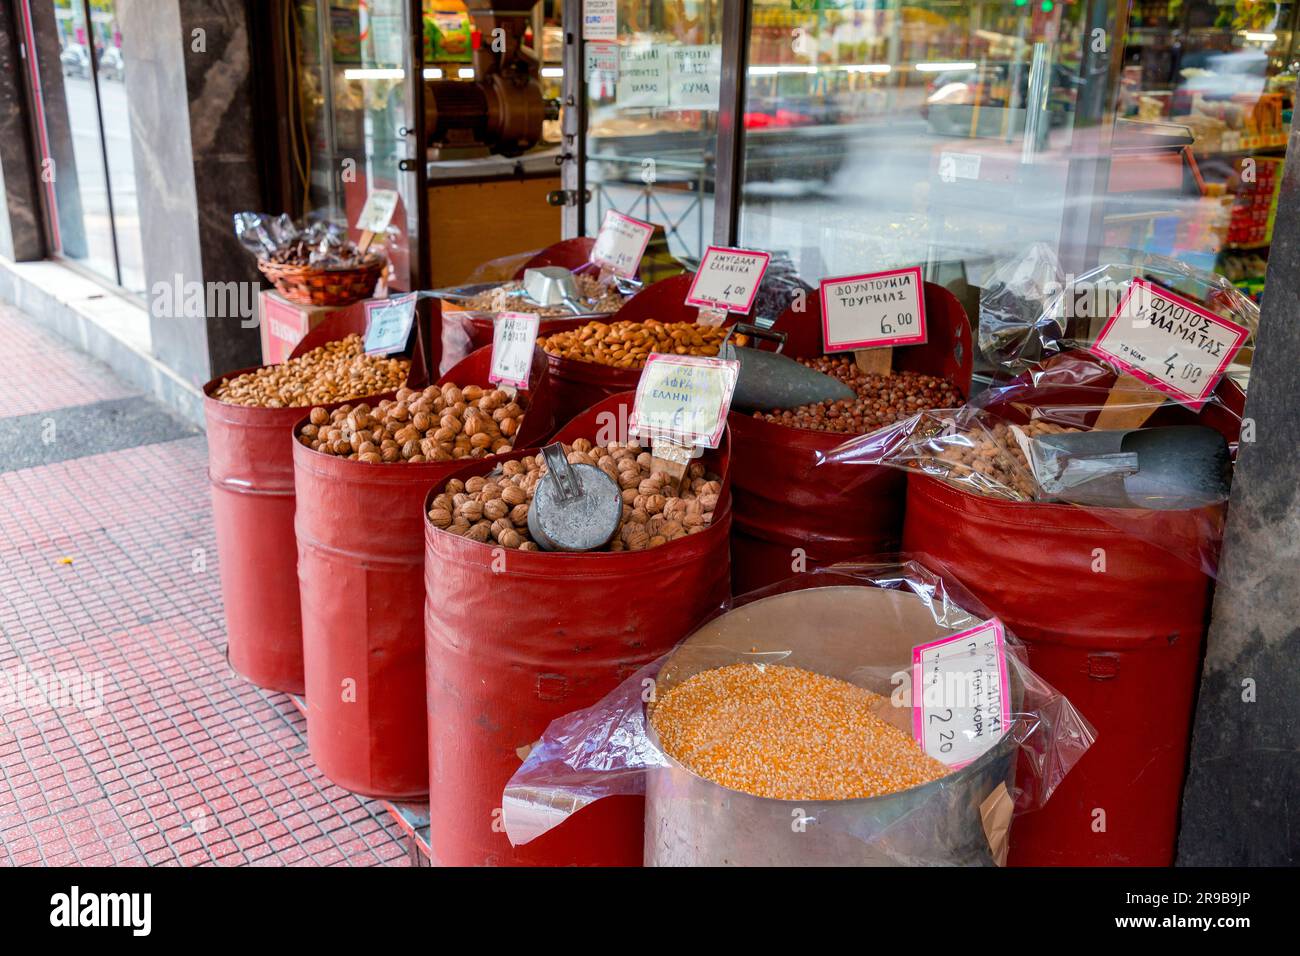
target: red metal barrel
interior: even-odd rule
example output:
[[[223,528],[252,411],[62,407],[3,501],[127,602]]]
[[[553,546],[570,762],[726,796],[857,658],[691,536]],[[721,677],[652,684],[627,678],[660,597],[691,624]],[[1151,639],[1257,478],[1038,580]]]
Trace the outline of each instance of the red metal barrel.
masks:
[[[640,376],[640,370],[620,368],[547,354],[555,394],[558,420],[567,421],[606,398],[622,392],[635,389]],[[650,285],[634,296],[617,312],[608,317],[593,320],[610,323],[621,321],[642,322],[649,319],[665,322],[694,322],[698,315],[698,308],[685,306],[684,302],[693,274],[679,274]]]
[[[975,494],[927,476],[909,475],[903,549],[939,561],[1027,643],[1030,667],[1069,699],[1097,730],[1097,740],[1043,809],[1017,818],[1011,834],[1010,863],[1017,865],[1171,865],[1212,581],[1193,556],[1216,551],[1225,515],[1224,506],[1176,511],[1092,509],[1068,504],[1013,502]],[[1028,409],[1035,396],[1056,407],[1092,403],[1114,378],[1094,361],[1066,355],[1054,364],[1055,372],[1016,385],[1016,402]],[[1235,440],[1242,398],[1235,386],[1225,381],[1219,391],[1227,406],[1207,406],[1199,420]],[[1152,421],[1171,424],[1198,420],[1190,412],[1168,402]]]
[[[792,428],[759,419],[737,410],[728,417],[734,440],[733,484],[735,500],[732,548],[733,589],[738,595],[763,587],[798,572],[859,556],[895,550],[902,530],[905,482],[902,473],[890,468],[833,464],[817,467],[817,459],[852,436]],[[966,394],[971,383],[972,359],[970,324],[960,304],[945,288],[925,282],[924,291],[929,340],[925,345],[895,349],[894,368],[945,377]],[[811,295],[802,311],[787,309],[772,327],[788,334],[783,353],[797,359],[823,355],[820,302]]]
[[[223,403],[211,397],[222,381],[252,371],[257,367],[239,370],[214,379],[204,386],[204,402],[215,529],[228,640],[227,655],[232,668],[257,686],[292,693],[303,693],[302,638],[293,522],[295,506],[291,431],[306,409],[249,407]],[[364,317],[340,314],[314,328],[291,353],[293,358],[327,343],[364,330]],[[409,382],[422,385],[428,379],[420,349],[416,348]],[[382,395],[356,399],[371,402]]]
[[[464,461],[375,465],[316,452],[296,440],[292,441],[297,509],[295,524],[301,601],[309,750],[324,774],[343,788],[369,796],[406,800],[424,795],[428,785],[423,658],[423,504],[428,491],[465,466]],[[545,363],[539,351],[535,353],[527,409],[516,440],[520,448],[538,447],[555,426]],[[491,348],[473,353],[438,382],[487,386]],[[480,460],[489,466],[501,456]],[[478,606],[470,596],[466,606]]]
[[[642,552],[567,554],[506,550],[447,533],[426,522],[425,619],[429,741],[430,843],[434,860],[441,865],[641,865],[644,824],[642,798],[622,796],[599,801],[540,838],[519,848],[511,847],[499,821],[503,789],[526,752],[553,719],[594,703],[642,666],[667,652],[729,596],[728,540],[730,509],[727,481],[727,441],[704,460],[725,479],[715,519],[707,531]],[[596,439],[602,430],[626,419],[634,396],[627,393],[605,400],[565,427],[554,440]],[[456,475],[462,479],[491,470],[492,464],[477,463]]]

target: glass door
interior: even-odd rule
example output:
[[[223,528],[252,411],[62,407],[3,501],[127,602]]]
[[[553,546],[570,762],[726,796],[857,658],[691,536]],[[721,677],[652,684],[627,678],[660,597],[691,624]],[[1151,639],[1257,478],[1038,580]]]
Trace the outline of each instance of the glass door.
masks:
[[[585,128],[579,134],[585,151],[586,233],[594,236],[609,209],[665,227],[670,252],[679,259],[697,260],[713,238],[715,184],[722,68],[722,0],[682,0],[672,3],[645,3],[638,0],[613,0],[604,4],[584,4],[585,22],[582,27],[581,69],[585,85]]]
[[[411,0],[300,0],[291,7],[294,61],[290,71],[292,108],[297,110],[298,141],[292,145],[294,172],[302,191],[304,208],[338,223],[354,224],[373,189],[394,189],[401,196],[390,227],[389,255],[392,266],[390,285],[403,291],[419,281],[418,234],[423,208],[419,172],[423,146],[417,142],[415,113],[422,103],[415,71]],[[422,75],[437,75],[470,57],[468,15],[443,0],[424,0],[428,16],[418,22],[418,44],[424,49],[446,50],[445,64],[422,68]]]

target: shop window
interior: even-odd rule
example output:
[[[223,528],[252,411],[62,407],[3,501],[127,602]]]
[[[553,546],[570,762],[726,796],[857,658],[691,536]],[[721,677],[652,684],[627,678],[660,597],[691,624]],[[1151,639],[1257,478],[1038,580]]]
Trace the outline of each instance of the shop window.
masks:
[[[42,183],[45,191],[49,245],[58,256],[82,265],[103,278],[141,295],[145,288],[126,78],[128,70],[114,0],[22,0],[20,10],[28,49],[35,52],[28,62],[36,116]]]
[[[1060,0],[1002,0],[993,3],[901,2],[897,0],[754,0],[749,40],[738,244],[788,253],[805,279],[916,264],[959,295],[974,315],[979,289],[996,263],[1038,241],[1053,247],[1066,271],[1082,272],[1119,247],[1170,256],[1225,275],[1253,294],[1260,293],[1295,90],[1294,5],[1256,0],[1136,0],[1131,5]]]
[[[589,234],[595,234],[609,208],[666,227],[670,250],[680,258],[697,259],[713,238],[714,193],[722,55],[722,1],[684,2],[669,4],[617,3],[617,12],[601,24],[587,24],[584,31],[583,59],[587,93],[586,184],[592,195],[585,218]]]

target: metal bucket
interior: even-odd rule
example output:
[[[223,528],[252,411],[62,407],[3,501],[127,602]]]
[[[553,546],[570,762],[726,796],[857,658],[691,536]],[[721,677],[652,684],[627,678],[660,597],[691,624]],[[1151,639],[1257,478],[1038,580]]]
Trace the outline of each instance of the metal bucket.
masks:
[[[649,866],[817,866],[992,865],[994,861],[982,823],[981,804],[1002,784],[1013,787],[1016,745],[1009,732],[977,760],[937,781],[881,797],[840,801],[786,801],[745,794],[706,780],[669,757],[669,767],[647,773],[646,796],[645,864]],[[754,600],[715,619],[683,642],[663,666],[656,684],[660,694],[700,671],[742,659],[754,652],[787,651],[781,663],[842,679],[889,697],[891,673],[908,670],[912,647],[954,633],[959,624],[939,626],[921,600],[909,592],[850,586],[797,589]],[[1014,713],[1022,693],[1013,675],[1011,693]],[[898,716],[910,725],[910,709],[903,709]]]

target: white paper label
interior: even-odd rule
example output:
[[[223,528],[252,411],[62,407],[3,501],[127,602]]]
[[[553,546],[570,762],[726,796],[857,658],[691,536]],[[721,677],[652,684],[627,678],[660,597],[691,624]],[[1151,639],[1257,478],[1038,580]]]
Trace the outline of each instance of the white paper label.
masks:
[[[746,314],[751,307],[771,257],[764,252],[709,246],[706,251],[685,299],[686,304],[705,309],[713,309]]]
[[[1195,303],[1139,277],[1133,280],[1118,308],[1099,335],[1090,351],[1198,412],[1219,382],[1228,364],[1249,336],[1249,329],[1218,316]]]
[[[375,355],[387,355],[404,350],[408,341],[416,310],[417,293],[409,293],[399,297],[367,301],[364,307],[367,323],[363,343],[365,353]]]
[[[981,154],[974,154],[943,151],[940,156],[939,163],[939,177],[946,182],[952,182],[958,179],[965,179],[974,180],[978,179],[981,165]]]
[[[583,12],[582,34],[584,39],[613,41],[617,39],[617,0],[583,0],[582,8]]]
[[[619,275],[629,277],[635,275],[654,230],[654,226],[609,209],[606,214],[591,253],[591,260]]]
[[[394,214],[399,198],[397,190],[375,189],[370,194],[356,223],[356,227],[359,231],[383,234]]]
[[[912,696],[914,737],[925,752],[950,767],[959,768],[976,759],[1000,739],[1010,723],[1010,709],[1004,629],[1000,621],[995,618],[957,634],[912,649],[913,670]]]
[[[493,348],[489,376],[489,382],[508,385],[521,389],[528,388],[540,320],[537,314],[506,312],[496,315],[494,322]]]
[[[928,341],[921,270],[919,266],[860,275],[824,279],[820,284],[824,347],[827,352],[854,350],[878,347],[922,344]]]
[[[669,49],[669,102],[675,108],[715,110],[719,109],[722,56],[720,44],[673,47]]]
[[[723,434],[739,370],[739,361],[706,357],[650,353],[639,380],[628,430],[644,438],[666,437],[682,445],[716,448]]]
[[[584,65],[589,97],[594,101],[602,101],[611,99],[616,96],[618,73],[618,46],[612,43],[588,43],[585,48]]]
[[[668,60],[664,46],[624,46],[619,48],[617,90],[616,97],[619,107],[666,107],[669,103]]]

